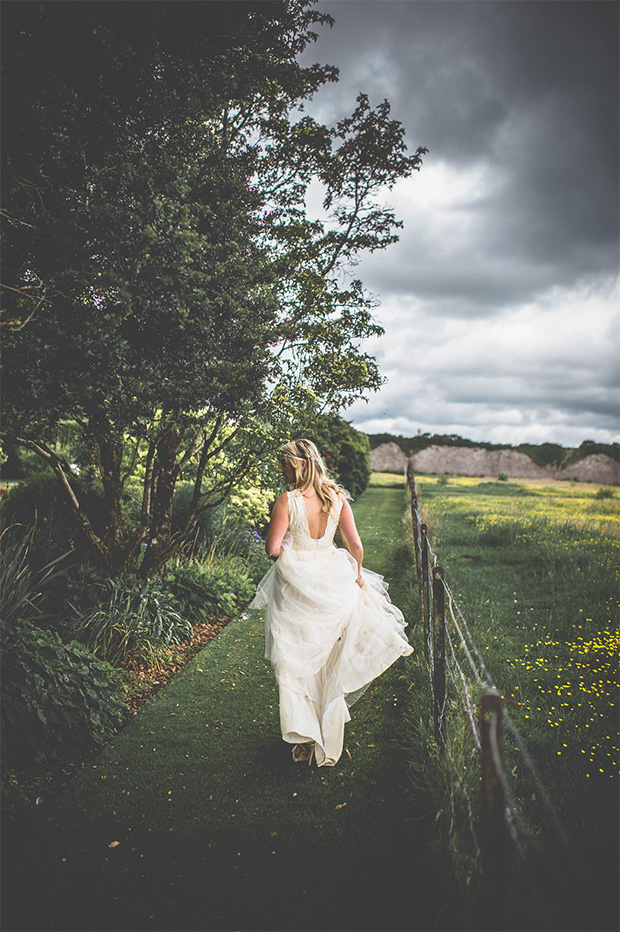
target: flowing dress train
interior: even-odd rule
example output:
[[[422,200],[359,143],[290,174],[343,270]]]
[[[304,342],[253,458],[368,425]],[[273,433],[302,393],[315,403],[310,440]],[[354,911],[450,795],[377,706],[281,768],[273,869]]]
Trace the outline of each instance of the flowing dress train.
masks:
[[[265,655],[274,669],[279,691],[280,722],[283,739],[292,744],[314,741],[317,766],[334,766],[342,754],[345,722],[350,721],[349,706],[363,694],[373,680],[399,657],[413,652],[404,631],[406,625],[402,613],[390,600],[382,576],[368,569],[362,569],[364,588],[356,585],[357,564],[347,550],[335,546],[333,541],[344,499],[341,495],[328,518],[325,534],[317,540],[310,535],[304,497],[299,490],[288,491],[289,525],[282,544],[282,553],[260,582],[250,608],[263,610],[265,625]]]

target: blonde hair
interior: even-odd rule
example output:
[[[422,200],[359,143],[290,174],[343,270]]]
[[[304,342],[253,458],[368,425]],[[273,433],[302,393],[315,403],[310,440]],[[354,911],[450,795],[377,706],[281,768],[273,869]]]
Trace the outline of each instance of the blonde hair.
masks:
[[[280,458],[288,460],[294,471],[293,489],[298,489],[303,493],[313,487],[322,504],[322,511],[329,514],[336,504],[339,494],[344,495],[346,499],[350,499],[349,493],[329,477],[325,464],[315,444],[310,439],[301,439],[284,444],[280,449]]]

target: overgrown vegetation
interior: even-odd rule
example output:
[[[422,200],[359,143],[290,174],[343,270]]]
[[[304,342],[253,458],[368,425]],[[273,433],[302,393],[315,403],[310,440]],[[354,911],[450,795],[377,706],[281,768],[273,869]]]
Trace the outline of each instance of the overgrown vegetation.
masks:
[[[41,763],[52,756],[57,758],[72,753],[83,755],[95,744],[103,744],[122,721],[127,705],[122,679],[110,665],[97,659],[91,651],[74,641],[64,645],[57,634],[20,621],[4,639],[2,650],[2,676],[1,697],[2,719],[2,755],[4,772]]]
[[[4,527],[0,536],[0,590],[2,683],[1,687],[2,743],[2,765],[5,774],[13,768],[39,764],[52,755],[61,756],[77,749],[84,753],[95,744],[103,743],[119,723],[126,705],[121,679],[109,664],[100,662],[88,649],[73,641],[64,644],[57,633],[38,627],[35,621],[45,617],[45,591],[58,575],[62,558],[56,558],[35,572],[29,565],[29,553],[35,527],[28,529],[12,524]]]
[[[204,638],[216,634],[212,622],[230,618],[252,596],[256,582],[270,565],[260,534],[250,522],[251,516],[262,525],[267,519],[270,494],[242,485],[227,503],[212,511],[191,542],[193,552],[171,560],[160,578],[144,580],[132,575],[109,577],[105,566],[87,560],[76,519],[62,493],[56,475],[36,473],[13,486],[0,507],[5,528],[0,535],[0,608],[3,621],[2,667],[3,741],[3,772],[6,788],[16,768],[27,771],[48,762],[83,756],[112,733],[154,674],[178,667],[180,657],[199,631]],[[84,497],[90,496],[94,506],[104,498],[99,481],[76,476],[76,486]],[[183,485],[174,507],[183,510]]]
[[[548,801],[506,728],[503,743],[508,786],[515,803],[517,837],[526,857],[522,864],[516,856],[511,866],[512,916],[519,928],[609,929],[617,920],[618,835],[618,576],[619,512],[617,499],[602,498],[589,487],[513,482],[497,483],[454,477],[447,487],[429,476],[415,479],[432,544],[485,663],[530,754]],[[450,756],[435,753],[429,687],[420,651],[418,679],[424,686],[408,695],[408,719],[412,734],[411,777],[416,788],[432,786],[444,845],[451,852],[465,894],[470,897],[481,879],[474,835],[479,801],[479,764],[459,689],[449,678],[447,715]],[[471,702],[476,705],[481,688],[470,683]],[[462,662],[466,678],[472,676],[466,661]]]

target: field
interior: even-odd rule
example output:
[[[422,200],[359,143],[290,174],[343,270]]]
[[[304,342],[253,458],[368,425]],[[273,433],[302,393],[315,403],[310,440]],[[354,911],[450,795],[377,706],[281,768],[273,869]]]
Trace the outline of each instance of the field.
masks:
[[[429,527],[430,540],[451,590],[531,760],[531,768],[509,734],[504,739],[505,768],[516,820],[515,835],[525,857],[525,890],[539,898],[541,912],[547,915],[536,928],[617,929],[618,845],[618,606],[619,493],[582,484],[489,481],[476,478],[416,477],[423,519]],[[429,753],[428,683],[411,694],[409,718],[415,738],[410,752],[431,762],[412,765],[412,780],[435,785],[438,809],[444,813],[444,840],[452,852],[465,887],[477,879],[470,826],[471,814],[465,798],[455,807],[455,783],[446,764]],[[463,785],[474,813],[478,803],[477,770],[469,764],[471,745],[463,736],[464,713],[454,687],[449,704],[448,727],[456,766],[465,774]]]

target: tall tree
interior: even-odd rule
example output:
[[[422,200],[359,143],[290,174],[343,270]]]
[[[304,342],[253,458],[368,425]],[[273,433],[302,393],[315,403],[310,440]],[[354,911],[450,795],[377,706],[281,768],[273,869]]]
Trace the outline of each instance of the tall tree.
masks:
[[[359,339],[382,331],[372,318],[373,303],[358,280],[342,285],[342,270],[354,264],[361,250],[383,248],[396,239],[394,211],[378,202],[378,192],[420,167],[423,149],[407,156],[402,125],[391,119],[387,101],[373,109],[362,94],[352,115],[329,128],[303,114],[303,102],[338,74],[329,66],[300,67],[297,56],[316,36],[311,27],[332,21],[306,0],[235,2],[61,2],[3,4],[3,192],[5,320],[3,437],[34,450],[55,469],[84,532],[113,572],[157,573],[193,530],[200,511],[224,498],[236,480],[258,468],[297,408],[345,405],[381,382],[375,361],[356,347]],[[70,466],[53,448],[52,439],[60,418],[72,417],[90,450],[104,488],[107,517],[105,533],[97,534],[80,499]],[[194,497],[185,528],[173,535],[170,520],[174,485],[183,476],[194,479]],[[139,462],[143,466],[142,511],[137,528],[128,528],[121,495]],[[305,194],[312,180],[322,184],[328,222],[311,221],[305,212]]]

